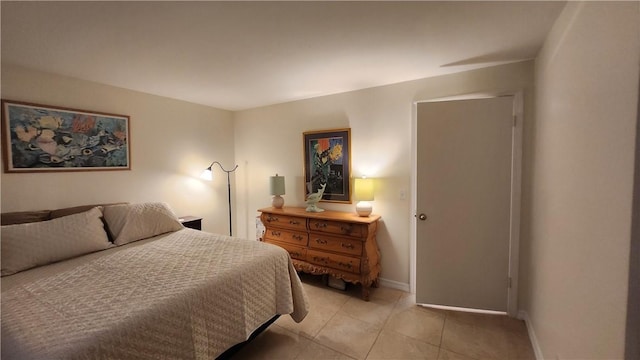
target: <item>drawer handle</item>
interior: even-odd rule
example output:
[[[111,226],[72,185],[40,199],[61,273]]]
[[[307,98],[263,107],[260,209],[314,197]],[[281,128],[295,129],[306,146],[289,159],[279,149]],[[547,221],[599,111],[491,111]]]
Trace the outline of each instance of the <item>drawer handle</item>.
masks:
[[[298,252],[291,252],[291,255],[294,257],[299,257],[302,255]]]
[[[348,234],[350,234],[353,230],[352,224],[347,226],[341,226],[340,228],[341,232]]]
[[[280,237],[281,235],[282,234],[278,231],[273,231],[271,232],[273,236],[275,236]]]
[[[346,243],[341,243],[341,245],[343,248],[350,249],[354,249],[354,245],[350,243],[344,244]]]
[[[342,267],[349,268],[347,269],[352,269],[353,265],[350,263],[348,263],[338,262],[338,265]]]
[[[278,218],[277,217],[269,216],[268,216],[266,220],[268,221],[266,222],[271,222],[278,221]]]
[[[316,239],[316,241],[315,239],[316,243],[324,245],[327,244],[327,240],[321,239]]]
[[[303,240],[303,236],[299,235],[292,235],[292,238],[295,240],[303,241],[301,240]]]
[[[288,222],[292,225],[299,225],[300,223],[300,222],[295,220],[291,220]]]
[[[326,258],[323,257],[319,257],[315,256],[314,255],[313,260],[317,262],[322,262],[326,264],[328,264],[328,262]]]
[[[325,228],[327,227],[327,223],[317,223],[315,224],[316,228]]]

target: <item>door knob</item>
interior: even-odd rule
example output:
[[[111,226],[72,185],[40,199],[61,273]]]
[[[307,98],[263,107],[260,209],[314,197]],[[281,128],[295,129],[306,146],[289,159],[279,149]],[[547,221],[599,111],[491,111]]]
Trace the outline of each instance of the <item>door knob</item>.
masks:
[[[418,219],[423,221],[427,219],[427,215],[423,213],[422,213],[418,215]]]

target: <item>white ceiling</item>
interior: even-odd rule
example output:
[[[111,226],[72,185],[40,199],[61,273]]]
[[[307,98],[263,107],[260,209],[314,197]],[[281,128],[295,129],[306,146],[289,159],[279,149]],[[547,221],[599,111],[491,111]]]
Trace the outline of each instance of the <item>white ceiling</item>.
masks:
[[[230,110],[237,110],[435,76],[503,63],[534,58],[565,2],[193,2],[1,2],[1,61],[40,70]]]

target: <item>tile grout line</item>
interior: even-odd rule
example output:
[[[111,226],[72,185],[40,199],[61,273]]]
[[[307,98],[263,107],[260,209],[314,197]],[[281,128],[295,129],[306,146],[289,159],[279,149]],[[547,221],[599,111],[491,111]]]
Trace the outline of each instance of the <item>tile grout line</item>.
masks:
[[[444,332],[447,320],[448,316],[449,318],[449,313],[447,312],[445,312],[445,318],[444,318],[442,327],[440,341],[438,347],[441,349],[444,336]]]
[[[445,318],[443,322],[443,326],[441,336],[439,348],[438,359],[440,358],[440,353],[443,350],[459,355],[463,356],[472,360],[480,360],[475,358],[468,355],[462,354],[456,351],[442,348],[442,344],[444,337],[444,331],[446,324],[448,318],[450,313],[449,311],[446,311],[445,316]]]
[[[339,311],[333,314],[322,327],[318,330],[317,334],[312,337],[308,337],[303,333],[297,333],[289,329],[279,325],[273,324],[274,325],[291,334],[296,335],[305,339],[317,345],[353,359],[350,355],[344,353],[316,341],[316,337],[321,331],[329,322]],[[301,354],[302,354],[304,349],[301,349],[299,353],[297,353],[294,359],[298,359]]]
[[[399,298],[395,300],[394,305],[390,313],[385,320],[378,331],[378,332],[375,339],[372,344],[364,358],[366,360],[369,356],[370,355],[373,348],[377,342],[379,338],[381,333],[391,317],[394,312],[394,311],[398,305],[398,304],[400,300],[400,296]]]
[[[348,300],[341,304],[337,310],[320,328],[314,336],[309,340],[316,344],[324,347],[348,357],[349,358],[354,359],[351,356],[340,351],[325,345],[317,341],[317,337],[322,331],[340,311],[341,311],[348,301]]]
[[[384,328],[380,328],[378,331],[378,332],[375,339],[367,352],[367,353],[364,358],[364,360],[366,360],[369,356],[373,348],[378,340],[381,333],[383,329]]]
[[[349,358],[353,359],[352,357],[339,351],[320,343],[314,340],[316,339],[307,337],[300,333],[296,333],[289,329],[279,325],[275,324],[272,325],[279,327],[280,329],[293,335],[296,335],[300,337],[305,339],[314,344],[330,350],[332,351],[348,357]],[[299,352],[295,354],[294,359],[298,359],[303,352],[305,350],[301,348]]]
[[[445,316],[443,322],[442,328],[441,331],[440,341],[438,345],[438,352],[437,359],[440,359],[443,348],[442,349],[442,344],[444,336],[444,331],[447,319],[449,315],[448,312],[445,312]]]

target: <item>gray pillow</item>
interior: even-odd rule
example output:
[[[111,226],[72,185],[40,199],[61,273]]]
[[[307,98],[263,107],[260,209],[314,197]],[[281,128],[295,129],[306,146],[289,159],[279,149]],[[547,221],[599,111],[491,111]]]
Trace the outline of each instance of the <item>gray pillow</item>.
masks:
[[[101,219],[102,213],[100,209],[96,207],[88,211],[47,221],[1,226],[1,276],[8,275],[35,267],[105,249],[113,246],[108,239]]]
[[[152,237],[160,234],[183,229],[183,225],[179,221],[177,217],[166,203],[157,203],[125,204],[121,205],[105,206],[104,211],[104,219],[113,236],[115,245],[123,245],[127,243]]]

